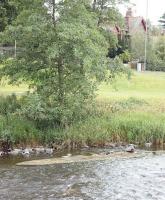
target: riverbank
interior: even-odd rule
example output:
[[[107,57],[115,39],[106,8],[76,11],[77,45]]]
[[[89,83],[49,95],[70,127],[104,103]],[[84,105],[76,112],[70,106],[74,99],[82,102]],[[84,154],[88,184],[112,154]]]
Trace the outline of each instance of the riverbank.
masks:
[[[85,119],[80,120],[73,124],[64,128],[40,130],[36,127],[34,123],[26,119],[21,118],[16,115],[6,116],[0,115],[0,138],[2,142],[6,140],[9,144],[12,143],[13,148],[21,148],[42,146],[51,148],[55,151],[62,151],[64,148],[69,150],[90,147],[103,147],[113,145],[134,143],[142,147],[146,143],[150,143],[154,145],[163,146],[165,141],[165,73],[153,72],[147,72],[143,73],[135,73],[130,80],[120,77],[116,82],[111,85],[104,84],[99,88],[96,103],[96,109],[88,114]]]

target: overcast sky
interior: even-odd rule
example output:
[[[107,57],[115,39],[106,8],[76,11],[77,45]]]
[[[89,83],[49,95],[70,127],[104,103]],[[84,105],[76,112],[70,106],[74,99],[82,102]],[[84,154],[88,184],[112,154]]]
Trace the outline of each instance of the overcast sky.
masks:
[[[165,14],[165,0],[148,0],[149,5],[148,8],[148,17],[153,24],[158,24],[159,17],[160,18],[163,14],[164,12]],[[133,3],[137,5],[135,6],[134,7],[133,5],[134,15],[139,16],[143,16],[145,19],[146,15],[146,10],[147,0],[129,0]],[[127,9],[125,6],[125,8],[121,7],[123,8],[120,8],[121,12],[125,15],[125,13]]]

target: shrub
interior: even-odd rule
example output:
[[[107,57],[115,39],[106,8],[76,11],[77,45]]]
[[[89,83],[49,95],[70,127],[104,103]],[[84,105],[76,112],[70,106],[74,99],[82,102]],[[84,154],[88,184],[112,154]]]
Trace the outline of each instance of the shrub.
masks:
[[[123,62],[124,63],[128,63],[131,59],[131,55],[129,51],[127,50],[125,51],[123,52],[125,53],[120,54],[119,58],[120,56],[120,58]]]
[[[5,116],[9,114],[9,113],[13,113],[18,109],[20,108],[20,104],[18,100],[17,99],[16,95],[14,94],[11,95],[6,97],[2,97],[1,95],[0,100],[0,115],[5,115]]]
[[[44,131],[44,130],[52,128],[52,129],[57,128],[62,128],[66,127],[75,122],[81,119],[86,118],[86,116],[91,114],[92,110],[94,110],[94,103],[89,102],[91,103],[88,104],[88,100],[84,106],[80,97],[73,101],[73,99],[69,97],[66,101],[67,105],[63,106],[58,104],[58,102],[53,102],[48,100],[44,101],[46,100],[38,94],[32,94],[29,96],[27,96],[22,99],[21,104],[20,114],[29,120],[35,123],[37,128]]]
[[[62,129],[49,129],[45,132],[44,130],[40,135],[40,140],[42,144],[47,145],[58,144],[62,144],[62,143],[65,139],[66,138],[65,135],[66,137],[64,130]]]
[[[33,123],[25,119],[22,119],[17,116],[13,116],[11,114],[8,118],[8,120],[4,117],[1,116],[0,119],[0,140],[4,141],[9,142],[13,145],[17,145],[19,144],[21,145],[26,144],[28,145],[33,143],[37,143],[39,140],[39,132],[35,127]]]
[[[165,62],[158,58],[159,57],[155,54],[150,55],[152,56],[149,55],[147,59],[147,64],[146,69],[150,71],[161,71],[165,72]]]
[[[164,36],[160,36],[157,40],[154,47],[152,51],[148,53],[147,58],[147,70],[156,71],[165,71],[165,38]]]

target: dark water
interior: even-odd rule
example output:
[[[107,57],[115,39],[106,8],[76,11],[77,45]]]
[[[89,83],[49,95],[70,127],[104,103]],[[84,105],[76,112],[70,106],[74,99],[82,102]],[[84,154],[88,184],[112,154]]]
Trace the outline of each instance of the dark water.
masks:
[[[111,161],[107,161],[71,164],[36,167],[19,167],[14,165],[15,160],[13,160],[13,164],[11,166],[11,159],[9,164],[8,160],[1,160],[0,165],[0,199],[5,200],[58,200],[165,200],[165,154],[157,155],[153,155],[149,154],[141,158],[118,159],[114,159]]]

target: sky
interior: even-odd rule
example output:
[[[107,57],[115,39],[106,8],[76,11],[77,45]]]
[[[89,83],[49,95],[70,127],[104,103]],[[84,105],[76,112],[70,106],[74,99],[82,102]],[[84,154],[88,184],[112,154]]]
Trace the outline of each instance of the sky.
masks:
[[[148,18],[152,23],[154,25],[158,25],[158,21],[165,11],[165,0],[148,0]],[[136,4],[136,6],[131,6],[134,12],[134,15],[137,16],[144,16],[142,17],[146,18],[146,14],[147,0],[130,0],[131,3]],[[126,5],[125,7],[120,7],[120,11],[125,15],[127,9]]]

